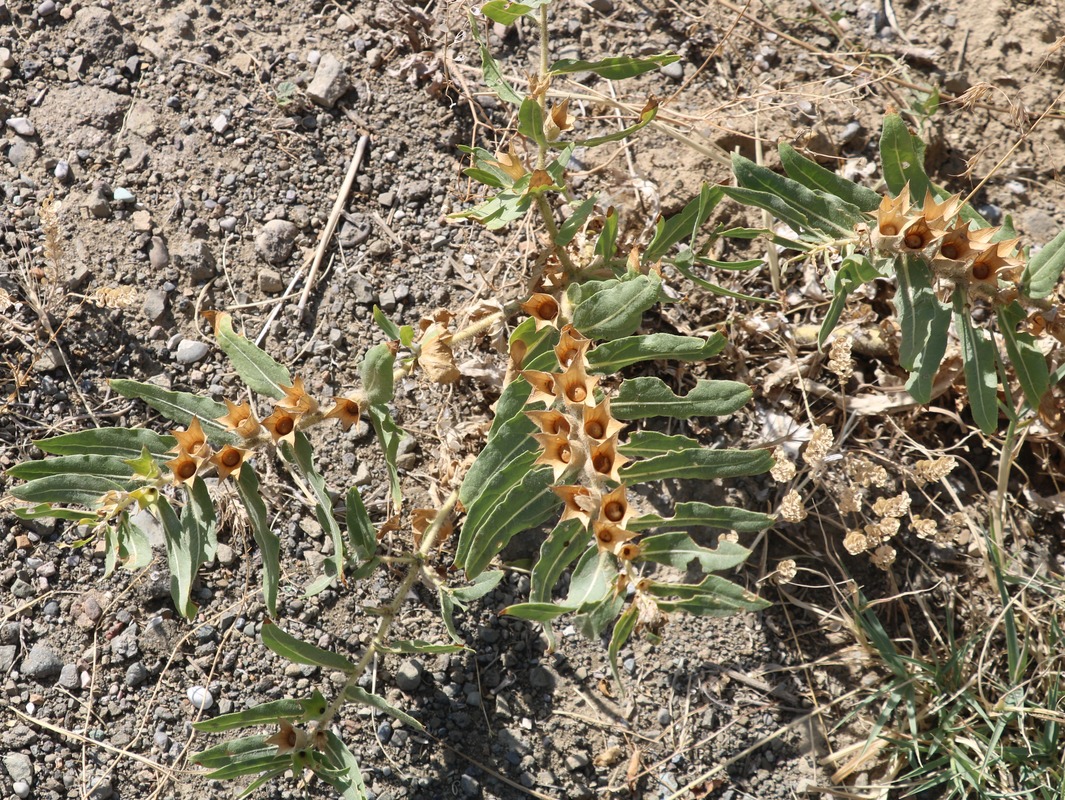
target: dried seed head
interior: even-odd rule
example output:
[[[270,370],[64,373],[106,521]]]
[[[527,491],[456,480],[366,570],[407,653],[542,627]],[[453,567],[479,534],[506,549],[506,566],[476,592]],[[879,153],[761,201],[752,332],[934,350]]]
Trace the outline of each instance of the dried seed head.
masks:
[[[557,326],[559,313],[559,304],[551,295],[544,293],[533,293],[528,300],[521,304],[522,310],[536,320],[536,329],[539,330],[544,327]]]
[[[834,445],[834,438],[831,431],[827,425],[818,425],[813,428],[810,441],[806,445],[803,452],[803,460],[812,467],[819,467]]]
[[[862,495],[861,490],[851,485],[846,485],[840,491],[838,501],[838,508],[841,513],[856,513],[861,509]]]
[[[617,452],[617,434],[603,442],[597,443],[590,454],[591,464],[595,472],[604,477],[617,483],[621,483],[619,471],[622,466],[630,460]]]
[[[804,506],[801,496],[797,490],[790,490],[784,497],[781,502],[780,511],[780,517],[787,522],[796,523],[801,521],[806,518],[807,512]]]
[[[773,574],[773,581],[779,585],[784,585],[792,582],[796,576],[797,572],[797,567],[796,562],[792,559],[785,559],[778,562],[777,568]]]
[[[900,248],[903,230],[907,223],[910,208],[909,199],[909,185],[907,184],[896,198],[886,196],[882,198],[880,205],[875,214],[875,224],[870,234],[870,241],[873,248],[882,252],[897,252]]]
[[[262,425],[270,434],[275,444],[282,441],[288,442],[290,445],[294,445],[297,419],[299,415],[294,415],[278,404],[270,416],[262,421]]]
[[[639,543],[631,542],[626,542],[617,549],[616,554],[620,560],[630,562],[638,558],[641,553],[642,549]]]
[[[206,457],[209,447],[198,417],[193,417],[186,430],[171,430],[171,434],[177,440],[177,444],[170,452],[184,453],[195,457]]]
[[[574,118],[568,113],[569,105],[569,99],[567,98],[561,103],[553,107],[544,122],[543,127],[544,134],[548,141],[553,142],[557,140],[563,131],[572,129],[574,124]]]
[[[914,466],[917,481],[919,485],[940,481],[948,475],[955,467],[958,461],[952,456],[946,456],[935,459],[918,461]]]
[[[911,503],[911,498],[908,493],[903,492],[898,495],[893,497],[882,497],[877,499],[873,504],[872,509],[874,513],[882,517],[897,518],[903,517],[908,513]]]
[[[970,296],[995,297],[999,292],[999,280],[1014,283],[1018,280],[1024,264],[1023,259],[1009,255],[1013,252],[1018,240],[1014,239],[1000,242],[979,253],[972,262],[968,271],[968,288]]]
[[[846,384],[849,380],[853,373],[852,348],[852,337],[841,335],[834,339],[830,349],[828,367],[830,371],[837,375],[841,384]]]
[[[587,487],[576,485],[553,486],[552,489],[565,503],[563,514],[559,521],[561,523],[571,519],[579,519],[586,527],[591,521],[591,517],[595,512],[599,497],[597,493]]]
[[[543,451],[534,463],[550,465],[554,474],[554,479],[556,483],[562,475],[572,468],[580,466],[583,462],[583,454],[578,443],[572,442],[566,436],[555,436],[540,433],[532,435],[541,445]]]
[[[860,486],[865,487],[872,485],[881,488],[887,487],[890,479],[888,473],[882,466],[875,464],[862,455],[847,462],[847,470],[851,477],[858,482]]]
[[[226,444],[223,449],[213,456],[210,460],[216,467],[219,481],[223,481],[231,475],[239,476],[240,470],[247,457],[249,451]]]
[[[337,399],[330,411],[326,413],[325,418],[328,419],[333,418],[339,421],[343,431],[347,432],[351,427],[359,421],[362,409],[362,405],[358,398],[348,397],[342,397]]]
[[[566,414],[557,410],[549,410],[545,411],[526,411],[525,414],[543,433],[556,436],[568,436],[571,431],[571,420]]]
[[[869,540],[863,532],[857,530],[849,531],[844,539],[843,544],[845,549],[852,555],[858,555],[865,552],[870,546]]]
[[[611,414],[609,398],[604,398],[599,404],[592,406],[585,405],[582,410],[583,416],[583,431],[588,438],[597,441],[603,441],[619,433],[625,427],[622,423],[614,419]]]
[[[520,157],[515,151],[513,141],[508,144],[508,151],[497,151],[495,155],[495,161],[491,162],[512,179],[512,181],[517,181],[525,175],[527,171]]]
[[[612,524],[624,527],[631,515],[630,507],[627,501],[626,488],[623,483],[602,497],[600,504],[598,521]]]
[[[941,227],[956,217],[962,206],[961,195],[957,194],[948,197],[940,203],[935,200],[930,191],[926,190],[922,211],[922,216],[932,225],[940,224]]]
[[[281,385],[280,387],[285,393],[285,397],[278,401],[278,407],[304,414],[315,413],[318,409],[318,402],[306,392],[302,378],[296,377],[291,386]]]
[[[783,447],[776,447],[773,452],[772,456],[774,461],[774,465],[769,472],[771,476],[776,482],[785,483],[791,480],[795,475],[797,470],[795,465],[788,457],[786,452]]]
[[[635,532],[625,530],[619,526],[607,523],[595,523],[594,532],[599,551],[614,553],[623,545],[637,536]]]
[[[922,215],[908,221],[902,232],[901,247],[901,252],[920,253],[928,248],[943,235],[943,231],[937,228],[932,227],[926,218]]]
[[[579,333],[570,323],[561,328],[559,342],[555,345],[554,350],[560,369],[568,369],[576,362],[587,368],[586,355],[591,341]]]
[[[288,720],[279,720],[280,730],[265,740],[265,744],[277,747],[276,755],[298,752],[306,749],[310,744],[310,739],[303,729],[294,727]]]
[[[527,401],[527,405],[543,401],[549,409],[558,397],[558,389],[555,375],[551,373],[533,370],[524,370],[519,374],[534,388]]]
[[[165,463],[173,474],[173,478],[175,485],[190,485],[195,478],[202,459],[195,458],[182,450],[177,457]]]
[[[888,545],[879,545],[872,555],[872,561],[875,566],[885,571],[889,569],[896,559],[896,550]]]
[[[245,402],[239,405],[225,398],[228,413],[216,420],[230,429],[235,431],[245,439],[251,439],[259,433],[260,425],[252,411],[249,403]]]

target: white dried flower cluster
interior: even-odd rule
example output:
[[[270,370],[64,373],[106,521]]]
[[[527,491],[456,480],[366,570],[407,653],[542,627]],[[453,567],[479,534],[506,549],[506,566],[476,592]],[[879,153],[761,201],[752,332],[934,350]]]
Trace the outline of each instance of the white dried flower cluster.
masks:
[[[907,492],[903,492],[898,495],[893,497],[882,497],[877,499],[874,503],[872,507],[873,512],[882,517],[901,518],[907,514],[911,505],[911,497]]]
[[[872,555],[872,561],[875,566],[885,571],[889,569],[896,559],[896,550],[888,545],[881,545],[876,549]]]
[[[841,513],[856,513],[860,511],[863,495],[860,489],[851,485],[847,485],[840,491],[838,499],[838,508]]]
[[[953,456],[945,456],[940,458],[918,461],[914,466],[917,485],[923,485],[941,480],[955,468],[957,463]]]
[[[797,573],[797,567],[796,562],[792,559],[784,559],[778,563],[777,568],[773,576],[774,581],[780,585],[788,584],[793,581]]]
[[[851,477],[861,486],[866,487],[871,485],[880,488],[884,488],[890,483],[890,478],[885,468],[862,456],[847,461],[847,470]]]
[[[833,341],[829,353],[828,369],[838,376],[841,384],[846,384],[853,374],[852,347],[852,339],[847,336],[839,335]]]
[[[785,495],[781,502],[780,511],[780,515],[782,519],[788,522],[795,523],[799,522],[806,518],[807,513],[800,495],[798,491],[792,490]]]
[[[788,457],[783,447],[778,447],[774,449],[772,456],[775,463],[769,472],[771,476],[776,482],[785,483],[791,480],[796,475],[796,466]]]
[[[813,430],[811,437],[803,452],[803,458],[806,463],[815,468],[820,466],[830,451],[834,443],[834,438],[831,431],[827,425],[816,425]]]
[[[849,531],[843,541],[844,548],[852,555],[859,555],[865,552],[869,547],[869,542],[864,533],[858,530]]]

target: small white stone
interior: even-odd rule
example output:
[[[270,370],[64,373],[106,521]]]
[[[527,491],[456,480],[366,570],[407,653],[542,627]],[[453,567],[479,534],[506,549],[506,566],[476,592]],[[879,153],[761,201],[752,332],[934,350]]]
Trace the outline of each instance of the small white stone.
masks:
[[[27,798],[30,793],[30,785],[25,781],[15,781],[12,787],[12,792],[20,798]]]
[[[206,710],[212,707],[214,703],[214,699],[212,695],[205,687],[195,686],[188,689],[187,696],[194,707],[201,711]]]

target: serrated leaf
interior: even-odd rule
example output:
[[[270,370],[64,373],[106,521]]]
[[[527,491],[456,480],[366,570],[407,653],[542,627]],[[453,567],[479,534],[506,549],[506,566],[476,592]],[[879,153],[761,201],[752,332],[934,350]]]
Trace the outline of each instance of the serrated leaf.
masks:
[[[703,479],[727,478],[760,474],[769,470],[773,464],[773,459],[767,450],[743,450],[727,449],[713,450],[704,448],[699,450],[689,450],[633,462],[624,466],[620,474],[624,483],[636,483],[667,479]]]
[[[999,327],[1012,365],[1014,369],[1028,405],[1033,409],[1038,409],[1043,397],[1049,389],[1050,381],[1046,357],[1040,349],[1034,337],[1026,333],[1019,333],[1018,328],[1025,318],[1024,309],[1015,301],[1010,304],[999,308]]]
[[[820,191],[839,198],[864,212],[871,212],[878,209],[882,197],[876,192],[840,176],[798,153],[795,149],[786,143],[781,143],[778,147],[782,165],[790,178],[813,190]]]
[[[267,610],[272,618],[277,616],[276,606],[280,573],[280,540],[270,526],[266,506],[262,499],[258,477],[250,464],[243,464],[237,479],[237,489],[248,516],[254,540],[259,548],[262,561],[262,584],[264,600]]]
[[[347,492],[345,501],[346,513],[346,523],[349,541],[356,556],[360,561],[365,561],[372,557],[377,548],[376,530],[372,524],[358,488],[353,486]]]
[[[170,436],[163,436],[149,429],[137,428],[96,428],[39,440],[32,442],[44,452],[55,455],[92,455],[109,456],[117,458],[136,458],[145,446],[151,454],[158,457],[166,456],[176,445],[176,440]]]
[[[500,614],[538,623],[545,624],[562,615],[571,612],[576,609],[551,603],[537,603],[529,602],[512,605],[503,609]]]
[[[519,18],[547,4],[551,0],[526,0],[520,3],[507,0],[491,0],[481,7],[481,12],[490,19],[505,26],[509,25]]]
[[[386,406],[378,405],[368,408],[368,415],[374,429],[384,457],[389,477],[390,487],[390,494],[394,510],[398,513],[402,504],[402,489],[397,464],[399,444],[404,435],[404,431],[397,425]]]
[[[629,365],[650,360],[702,361],[721,352],[728,340],[721,334],[716,333],[706,339],[662,333],[628,337],[602,343],[587,353],[588,371],[605,374],[612,374]]]
[[[651,264],[664,257],[674,245],[686,239],[693,240],[716,206],[724,196],[722,187],[705,184],[701,185],[699,194],[679,212],[668,218],[663,218],[658,221],[655,232],[642,257],[643,263]]]
[[[620,672],[618,668],[618,656],[621,649],[631,636],[639,616],[639,611],[634,602],[618,619],[614,627],[608,649],[608,657],[610,662],[612,675],[619,687],[623,687]]]
[[[954,311],[955,327],[960,339],[969,404],[975,422],[982,432],[989,435],[997,430],[999,413],[997,399],[998,375],[995,360],[994,345],[988,331],[974,327],[963,292],[956,292],[954,298]]]
[[[295,663],[321,667],[350,674],[355,672],[356,667],[350,660],[338,653],[324,649],[298,639],[267,619],[261,629],[261,636],[264,643],[271,651]]]
[[[387,652],[403,654],[437,654],[458,652],[469,649],[462,645],[433,643],[419,639],[395,640],[388,643],[387,647],[383,648]]]
[[[316,690],[313,696],[303,700],[289,698],[262,703],[240,711],[224,714],[214,718],[200,720],[192,724],[195,730],[208,733],[218,733],[245,727],[277,724],[281,719],[294,723],[306,722],[326,711],[326,703],[320,692]]]
[[[1063,231],[1029,259],[1021,277],[1021,292],[1034,299],[1040,299],[1050,295],[1059,281],[1065,265],[1065,231]]]
[[[10,489],[11,496],[22,501],[40,504],[80,505],[90,508],[96,507],[100,499],[109,491],[121,491],[124,485],[105,478],[89,475],[75,475],[57,474],[35,479]]]
[[[286,395],[281,385],[292,386],[292,380],[288,369],[273,358],[253,342],[233,330],[231,316],[224,312],[216,312],[214,319],[215,332],[219,345],[228,357],[239,375],[249,388],[256,393],[278,399]]]
[[[394,393],[394,373],[395,351],[389,343],[381,343],[368,350],[360,366],[360,376],[363,390],[370,404],[375,405],[386,404],[392,400]]]
[[[679,55],[666,52],[643,57],[620,56],[607,58],[595,61],[586,61],[578,59],[561,59],[550,66],[549,73],[555,75],[570,74],[580,72],[592,72],[608,80],[618,80],[636,76],[675,62],[681,59]]]
[[[668,565],[685,572],[692,561],[698,561],[699,566],[704,573],[716,572],[731,569],[745,562],[751,552],[737,543],[724,540],[720,541],[716,549],[705,548],[695,543],[686,532],[670,532],[647,537],[640,540],[640,559]]]
[[[677,600],[657,600],[658,608],[665,613],[681,610],[700,615],[711,616],[728,616],[743,611],[755,611],[768,607],[769,603],[753,595],[734,583],[715,575],[709,575],[698,584],[672,584],[648,581],[647,592],[659,598],[680,598]]]
[[[203,554],[203,541],[205,532],[195,529],[195,517],[191,514],[183,514],[180,518],[165,497],[159,497],[158,506],[166,547],[171,580],[171,597],[178,612],[187,619],[195,618],[197,607],[190,597],[192,585],[200,566],[204,563]],[[197,477],[196,481],[203,480]]]
[[[24,462],[7,470],[6,474],[12,477],[28,481],[53,475],[90,476],[98,477],[124,485],[133,477],[133,469],[123,460],[113,456],[87,455],[71,455]]]
[[[573,325],[583,335],[592,339],[615,339],[632,335],[642,322],[643,313],[657,302],[662,279],[655,273],[644,275],[637,275],[614,284],[597,292],[574,308],[572,318]]]
[[[661,416],[683,419],[699,416],[720,416],[732,413],[745,405],[753,395],[751,389],[742,383],[731,381],[700,380],[683,396],[676,395],[661,379],[653,377],[640,377],[623,381],[616,397],[611,403],[611,410],[616,418],[630,420]]]
[[[401,722],[418,731],[423,731],[424,727],[418,720],[388,703],[384,698],[367,691],[356,685],[347,687],[345,696],[355,702],[370,706]]]
[[[166,390],[154,385],[123,379],[111,379],[108,384],[121,395],[133,399],[142,399],[151,407],[169,419],[187,427],[193,417],[197,417],[200,421],[204,433],[212,443],[223,444],[233,444],[237,442],[235,435],[215,420],[228,414],[226,407],[208,398],[189,393]]]
[[[592,195],[576,206],[573,211],[563,222],[559,227],[553,243],[562,248],[569,244],[580,230],[586,220],[594,208],[599,195]]]
[[[456,565],[465,568],[467,577],[472,578],[481,573],[515,535],[543,524],[555,511],[562,500],[549,489],[553,483],[553,473],[549,467],[532,468],[532,459],[523,456],[510,464],[502,471],[508,474],[509,481],[498,505],[487,507],[485,492],[470,511],[461,531],[469,542],[467,552],[461,562],[456,556]]]
[[[733,172],[740,187],[774,195],[789,205],[807,220],[807,226],[831,238],[849,238],[853,233],[855,224],[864,219],[860,209],[836,196],[812,190],[797,181],[784,177],[737,154],[732,155]],[[802,233],[808,230],[795,229]]]
[[[676,505],[673,517],[665,518],[655,514],[649,514],[629,520],[626,524],[627,530],[640,531],[656,528],[685,528],[699,526],[738,531],[742,533],[761,531],[775,524],[775,516],[731,506],[714,506],[699,502],[684,502]]]

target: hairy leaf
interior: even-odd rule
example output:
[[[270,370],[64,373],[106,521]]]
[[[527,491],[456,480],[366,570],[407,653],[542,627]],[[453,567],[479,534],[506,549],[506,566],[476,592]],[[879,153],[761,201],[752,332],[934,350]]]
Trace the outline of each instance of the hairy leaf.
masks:
[[[1050,387],[1049,371],[1046,358],[1040,349],[1035,338],[1029,334],[1018,332],[1018,328],[1025,318],[1024,309],[1015,301],[1010,304],[999,308],[999,325],[1006,348],[1027,402],[1031,408],[1038,409],[1042,399]]]
[[[751,389],[744,384],[732,381],[699,380],[685,396],[676,396],[666,383],[656,377],[639,377],[622,382],[616,398],[611,404],[611,410],[618,419],[630,420],[661,416],[684,419],[699,416],[720,416],[732,413],[745,405],[753,395]]]
[[[552,603],[537,603],[529,602],[512,605],[503,609],[500,614],[543,624],[548,623],[560,616],[576,609]]]
[[[627,483],[636,483],[667,479],[702,479],[727,478],[760,474],[769,470],[773,464],[773,459],[767,450],[743,450],[727,449],[713,450],[712,449],[689,450],[633,462],[624,466],[621,471],[622,480]]]
[[[842,177],[799,154],[794,148],[786,143],[781,143],[778,147],[782,165],[789,177],[810,189],[822,192],[839,198],[863,212],[871,212],[877,209],[881,201],[881,196],[876,192]]]
[[[974,327],[963,292],[956,292],[954,297],[955,325],[960,341],[969,403],[974,420],[981,431],[989,435],[998,429],[998,405],[997,398],[998,378],[994,346],[988,331]]]
[[[217,733],[244,727],[275,724],[282,720],[296,723],[308,721],[326,711],[326,703],[324,698],[317,689],[309,699],[283,699],[262,703],[240,711],[224,714],[214,718],[201,720],[193,724],[194,729],[202,732]]]
[[[647,537],[641,540],[640,559],[668,565],[680,570],[686,570],[692,561],[698,561],[700,567],[704,573],[708,573],[730,569],[744,563],[751,552],[737,543],[721,540],[715,550],[697,545],[685,532],[670,532]]]
[[[587,359],[590,371],[605,374],[612,374],[631,364],[652,360],[701,361],[720,353],[728,341],[722,334],[716,333],[706,339],[662,333],[628,337],[602,343],[587,353]]]
[[[399,640],[391,641],[384,649],[388,652],[404,654],[410,654],[423,653],[434,654],[458,652],[469,649],[461,645],[433,643],[419,639],[412,639],[408,640]]]
[[[347,673],[353,673],[356,667],[350,660],[339,654],[300,640],[284,631],[268,619],[263,622],[261,634],[264,644],[273,652],[295,663],[322,667]]]
[[[599,195],[592,195],[576,206],[573,211],[563,222],[559,227],[554,242],[558,247],[563,247],[570,243],[579,231],[594,208]]]
[[[1021,291],[1031,298],[1039,299],[1049,296],[1059,281],[1065,265],[1065,231],[1061,231],[1055,238],[1029,259],[1021,278]]]
[[[216,336],[220,346],[229,358],[241,378],[253,392],[278,399],[286,395],[281,385],[292,386],[292,380],[288,369],[248,339],[233,330],[231,316],[224,312],[217,312],[214,321]]]
[[[276,608],[280,571],[280,540],[270,526],[267,509],[261,495],[258,477],[250,464],[243,464],[237,479],[237,489],[248,516],[253,537],[260,551],[262,562],[262,584],[264,600],[267,610],[272,617],[278,616]]]
[[[333,731],[326,731],[326,748],[325,753],[341,773],[332,777],[322,776],[341,794],[342,800],[366,800],[368,793],[363,777],[356,758],[341,739]]]
[[[373,405],[367,410],[384,457],[389,477],[392,503],[397,513],[402,505],[402,488],[399,476],[397,460],[399,444],[404,435],[404,431],[396,423],[386,405]]]
[[[365,561],[373,556],[377,548],[376,530],[372,524],[358,488],[353,486],[347,492],[345,501],[348,536],[353,550],[360,561]]]
[[[665,613],[681,610],[694,614],[708,616],[729,616],[742,611],[756,611],[767,607],[769,603],[748,592],[741,587],[719,576],[709,575],[698,584],[672,584],[649,581],[648,592],[659,598],[679,598],[675,600],[661,599],[657,601],[659,609]]]
[[[610,662],[612,675],[617,685],[622,686],[621,676],[618,667],[618,656],[621,649],[629,639],[636,625],[639,615],[639,610],[634,602],[618,619],[613,630],[608,649],[608,657]]]
[[[664,518],[656,514],[649,514],[629,520],[626,526],[629,530],[639,531],[657,528],[683,528],[701,526],[738,531],[742,533],[762,531],[775,523],[775,517],[763,513],[732,506],[714,506],[699,502],[684,502],[676,505],[673,517]]]
[[[572,319],[574,327],[585,336],[592,339],[615,339],[631,335],[640,325],[644,312],[658,300],[661,283],[661,279],[655,272],[644,275],[637,275],[621,280],[597,292],[581,302],[574,308]]]
[[[515,106],[520,106],[522,99],[513,88],[503,75],[501,69],[483,40],[480,31],[480,27],[475,17],[471,13],[468,18],[469,28],[475,41],[479,48],[481,60],[482,79],[489,88],[496,92],[500,99]]]
[[[681,211],[667,219],[663,218],[659,220],[653,237],[642,257],[644,263],[653,263],[665,256],[674,245],[686,239],[692,241],[713,210],[724,196],[723,188],[703,183],[699,195],[687,204]]]
[[[133,470],[123,459],[113,456],[87,455],[71,455],[24,462],[7,470],[6,475],[26,481],[53,475],[94,476],[122,484],[126,483],[133,477]]]
[[[110,456],[121,459],[137,458],[145,447],[153,456],[160,457],[167,455],[176,445],[174,437],[161,435],[151,430],[142,428],[96,428],[34,441],[35,445],[44,452],[55,455],[93,455]]]
[[[347,687],[346,694],[352,701],[373,707],[389,716],[402,722],[415,730],[421,731],[425,728],[417,719],[391,705],[384,698],[369,692],[356,685]]]
[[[360,366],[360,375],[363,389],[369,402],[373,405],[386,404],[392,400],[394,392],[394,380],[393,373],[395,358],[395,351],[390,343],[379,343],[368,350]]]
[[[281,452],[287,461],[295,465],[314,495],[316,517],[323,530],[329,533],[333,543],[333,555],[323,563],[327,565],[326,572],[330,579],[322,588],[326,588],[336,578],[342,576],[346,561],[346,549],[345,540],[336,517],[332,510],[333,504],[324,478],[315,467],[313,449],[305,433],[297,432],[294,439],[295,447],[290,449],[287,444],[282,445]]]
[[[17,499],[37,504],[62,504],[79,505],[91,508],[96,507],[103,495],[110,491],[122,491],[123,485],[106,478],[90,475],[71,475],[57,474],[35,479],[10,489],[10,494]]]
[[[618,80],[636,76],[678,61],[681,56],[671,53],[661,53],[640,58],[627,56],[611,57],[591,62],[577,59],[562,59],[551,65],[549,71],[552,75],[570,74],[580,72],[592,72],[608,80]]]
[[[551,0],[524,0],[524,2],[511,2],[511,0],[490,0],[481,7],[481,12],[490,19],[502,25],[509,25],[521,17],[549,3]]]
[[[216,421],[227,414],[226,407],[208,398],[189,393],[166,390],[151,384],[122,379],[111,379],[108,384],[117,392],[123,396],[134,399],[142,399],[150,406],[178,424],[187,426],[193,417],[199,418],[204,433],[212,443],[233,444],[237,441],[235,435],[222,425]],[[140,454],[139,447],[133,458]]]
[[[158,506],[165,540],[171,579],[171,595],[178,612],[187,619],[194,619],[197,609],[196,604],[191,601],[190,595],[193,582],[200,567],[204,562],[204,540],[207,532],[195,528],[196,520],[195,515],[186,513],[179,517],[165,497],[159,497]],[[196,481],[203,481],[197,477]]]

